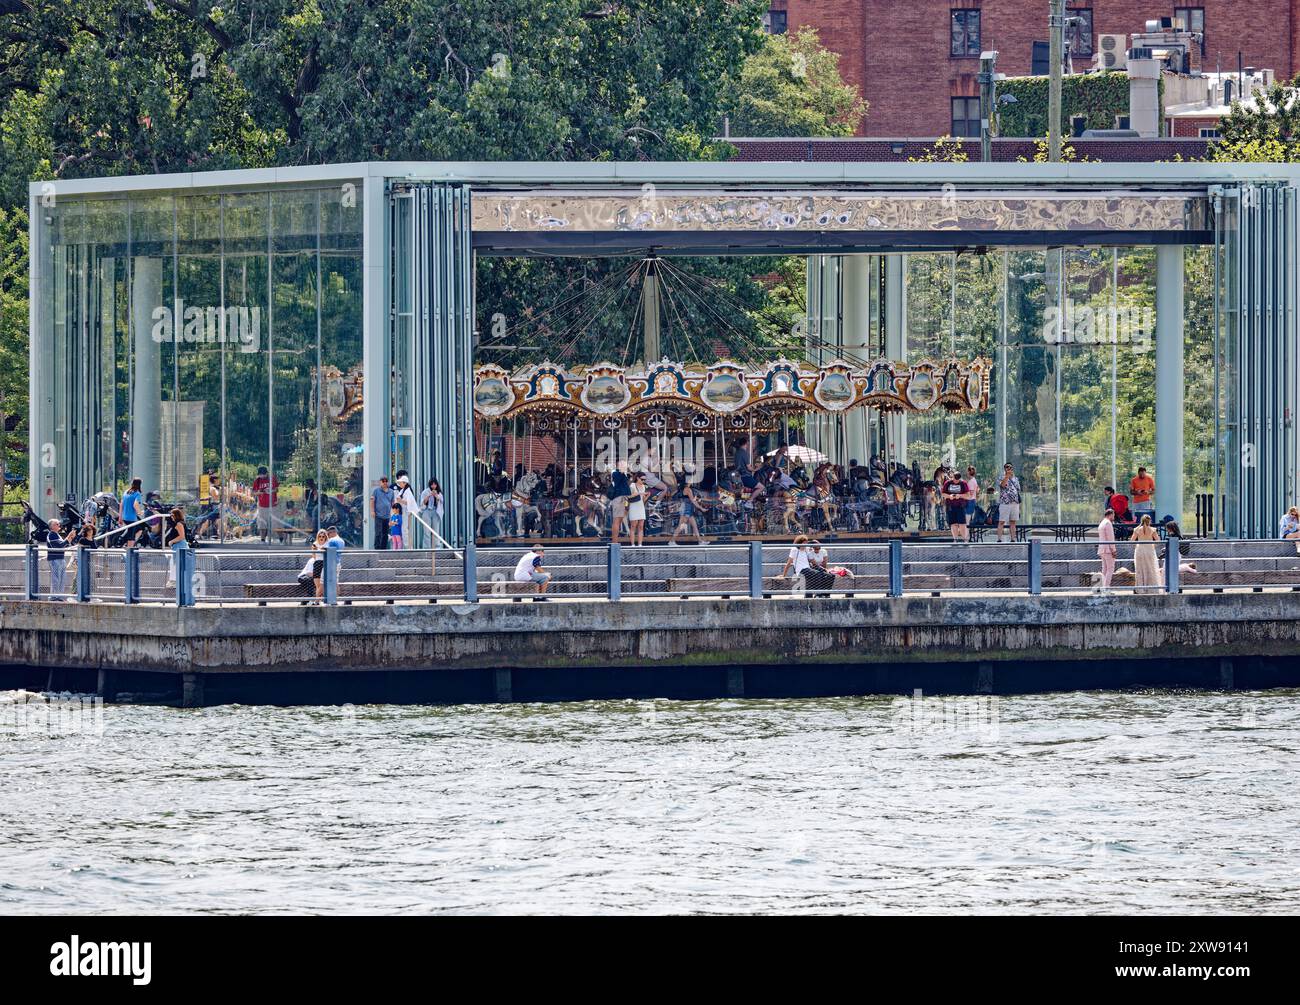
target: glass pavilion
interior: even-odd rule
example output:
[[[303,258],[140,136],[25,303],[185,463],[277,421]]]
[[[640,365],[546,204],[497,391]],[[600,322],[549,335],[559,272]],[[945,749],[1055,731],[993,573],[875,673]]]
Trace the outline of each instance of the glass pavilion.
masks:
[[[1269,536],[1297,492],[1297,170],[1286,165],[1162,164],[515,164],[373,163],[39,183],[31,185],[31,478],[33,505],[48,517],[61,501],[124,488],[134,476],[166,499],[194,507],[244,494],[264,466],[290,512],[311,493],[355,499],[382,474],[406,467],[417,485],[436,474],[451,500],[443,534],[459,545],[472,529],[474,262],[479,255],[709,255],[798,254],[808,257],[808,359],[825,364],[841,349],[899,360],[946,355],[994,360],[990,409],[961,416],[854,417],[810,432],[810,439],[841,460],[880,450],[929,470],[943,459],[991,472],[1006,459],[1018,465],[1031,523],[1096,521],[1103,485],[1124,488],[1140,464],[1156,474],[1158,510],[1217,534]]]

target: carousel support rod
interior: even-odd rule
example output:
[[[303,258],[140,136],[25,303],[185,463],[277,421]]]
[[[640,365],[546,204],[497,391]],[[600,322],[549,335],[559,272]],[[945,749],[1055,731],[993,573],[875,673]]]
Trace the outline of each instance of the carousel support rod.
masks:
[[[907,362],[905,285],[904,280],[906,258],[900,254],[885,255],[885,354],[888,359],[900,362]],[[887,445],[890,459],[904,465],[908,464],[907,425],[906,412],[897,412],[886,417]]]
[[[846,354],[851,358],[870,359],[871,256],[864,254],[844,255],[842,320],[843,324],[843,342]],[[844,434],[839,440],[833,462],[846,466],[851,459],[866,461],[865,452],[858,454],[859,446],[866,442],[866,430],[869,419],[866,409],[856,408],[844,416]]]
[[[659,361],[661,357],[661,336],[659,282],[656,260],[652,255],[646,261],[646,269],[643,285],[643,298],[644,360],[647,364]]]

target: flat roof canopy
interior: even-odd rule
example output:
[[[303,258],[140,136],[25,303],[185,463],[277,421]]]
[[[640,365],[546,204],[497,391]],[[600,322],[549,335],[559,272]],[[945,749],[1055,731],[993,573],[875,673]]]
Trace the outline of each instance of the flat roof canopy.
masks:
[[[472,242],[479,253],[592,255],[655,252],[662,254],[834,253],[893,249],[918,251],[1003,246],[1202,244],[1213,241],[1213,197],[1218,187],[1254,182],[1300,183],[1300,168],[1284,164],[1162,163],[964,163],[648,162],[624,163],[506,162],[369,162],[359,163],[32,183],[33,202],[53,188],[58,197],[110,198],[130,193],[242,191],[320,183],[378,183],[399,191],[405,183],[436,182],[467,185],[472,191]]]

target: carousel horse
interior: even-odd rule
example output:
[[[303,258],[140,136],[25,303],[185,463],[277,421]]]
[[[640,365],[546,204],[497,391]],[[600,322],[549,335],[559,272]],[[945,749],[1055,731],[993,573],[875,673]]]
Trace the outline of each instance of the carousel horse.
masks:
[[[597,537],[603,533],[608,500],[597,492],[594,486],[587,483],[577,495],[576,531],[579,537],[587,536],[583,526],[584,519]]]
[[[488,520],[492,520],[497,532],[493,536],[505,536],[508,525],[506,519],[511,500],[510,494],[490,490],[476,496],[474,502],[475,513],[478,518],[475,537],[484,537],[484,525]]]
[[[822,463],[816,470],[810,485],[800,493],[796,501],[797,506],[796,517],[806,527],[809,522],[800,516],[798,510],[805,510],[810,518],[813,511],[820,511],[824,521],[824,526],[827,531],[834,529],[834,524],[839,508],[835,500],[834,487],[838,480],[834,466],[829,463]]]
[[[532,501],[532,493],[541,479],[536,471],[529,471],[520,478],[512,491],[509,504],[514,511],[516,527],[518,536],[525,536],[528,515],[534,516],[540,525],[542,515],[540,510]]]

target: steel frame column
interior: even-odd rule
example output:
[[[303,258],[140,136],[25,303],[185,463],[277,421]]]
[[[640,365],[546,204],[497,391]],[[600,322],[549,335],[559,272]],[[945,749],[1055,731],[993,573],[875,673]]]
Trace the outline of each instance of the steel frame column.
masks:
[[[415,186],[412,214],[411,270],[414,341],[412,387],[414,481],[423,484],[430,476],[439,478],[447,503],[441,536],[457,547],[473,542],[473,482],[472,377],[474,318],[473,285],[474,260],[470,230],[470,192],[466,186],[441,183],[421,183]]]
[[[1182,520],[1184,473],[1184,361],[1183,288],[1184,276],[1183,245],[1158,245],[1156,249],[1155,442],[1156,511],[1158,519],[1171,514],[1177,522]]]

